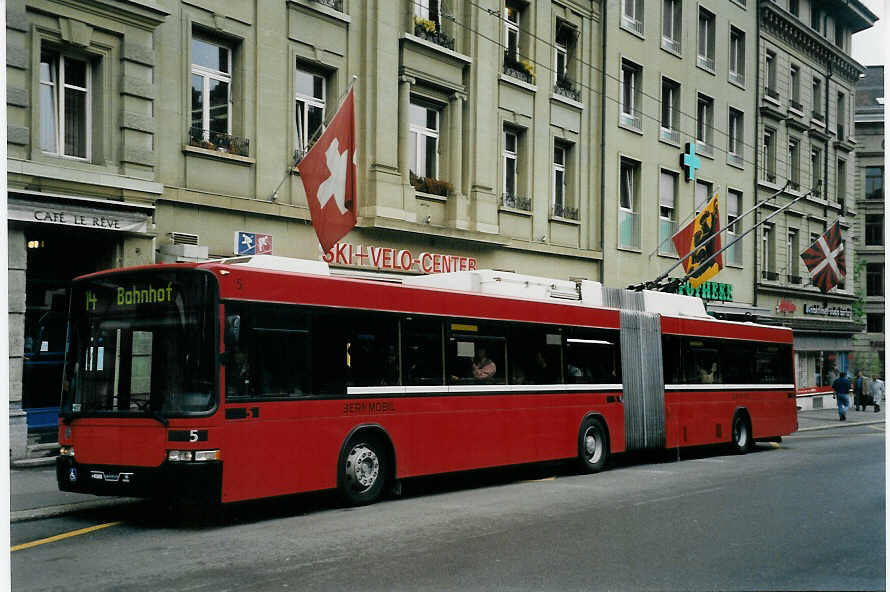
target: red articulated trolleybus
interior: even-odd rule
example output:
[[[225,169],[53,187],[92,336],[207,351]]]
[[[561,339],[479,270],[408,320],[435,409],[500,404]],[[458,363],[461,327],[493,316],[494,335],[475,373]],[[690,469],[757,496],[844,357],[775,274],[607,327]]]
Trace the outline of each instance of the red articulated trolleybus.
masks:
[[[576,457],[589,473],[602,470],[613,452],[727,443],[744,453],[757,440],[777,439],[797,430],[792,364],[792,334],[789,329],[713,320],[698,298],[604,288],[600,283],[553,280],[484,269],[405,278],[403,284],[332,276],[325,263],[268,256],[254,256],[197,264],[158,265],[102,272],[78,278],[73,287],[61,406],[57,479],[61,490],[107,495],[164,497],[182,501],[229,502],[337,487],[351,504],[371,503],[400,478]]]

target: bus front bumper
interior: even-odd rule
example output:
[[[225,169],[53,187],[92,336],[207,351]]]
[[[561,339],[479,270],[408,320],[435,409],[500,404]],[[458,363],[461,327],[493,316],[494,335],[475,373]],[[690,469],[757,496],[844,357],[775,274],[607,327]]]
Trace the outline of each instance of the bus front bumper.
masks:
[[[112,496],[166,498],[189,501],[218,503],[221,499],[222,461],[182,463],[165,462],[157,467],[141,467],[79,464],[71,457],[59,456],[56,463],[56,472],[59,489],[63,491]]]

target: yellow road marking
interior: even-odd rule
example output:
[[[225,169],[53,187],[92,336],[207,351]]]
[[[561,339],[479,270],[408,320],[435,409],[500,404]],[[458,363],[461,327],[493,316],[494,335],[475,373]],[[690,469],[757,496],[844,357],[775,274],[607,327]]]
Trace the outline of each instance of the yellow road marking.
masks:
[[[92,532],[121,524],[122,522],[118,521],[116,522],[106,523],[64,533],[54,536],[25,543],[11,547],[11,552],[30,548],[41,545]]]
[[[553,476],[545,478],[528,480],[527,480],[523,482],[530,483],[539,482],[552,481],[556,479],[556,477],[554,476]]]
[[[769,442],[768,444],[775,449],[777,449],[781,448],[781,445],[779,443],[775,442]]]

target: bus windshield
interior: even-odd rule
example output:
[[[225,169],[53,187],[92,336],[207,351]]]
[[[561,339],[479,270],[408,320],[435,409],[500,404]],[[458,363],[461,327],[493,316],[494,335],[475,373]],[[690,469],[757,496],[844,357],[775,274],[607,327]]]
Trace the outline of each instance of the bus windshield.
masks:
[[[79,415],[148,415],[161,420],[165,417],[209,412],[215,405],[217,287],[213,276],[205,271],[187,270],[152,270],[115,274],[76,282],[72,292],[69,337],[62,390],[61,415],[67,417]]]

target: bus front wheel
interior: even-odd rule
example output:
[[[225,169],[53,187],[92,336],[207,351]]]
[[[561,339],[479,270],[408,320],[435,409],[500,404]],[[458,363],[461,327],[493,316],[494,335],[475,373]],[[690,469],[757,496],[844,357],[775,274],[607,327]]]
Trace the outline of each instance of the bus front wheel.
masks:
[[[578,445],[579,455],[582,469],[590,474],[604,470],[609,457],[609,446],[608,433],[602,421],[594,416],[585,420],[580,429]]]
[[[384,489],[388,467],[388,458],[384,448],[375,437],[360,437],[351,439],[345,450],[345,454],[341,463],[340,486],[341,492],[348,503],[355,506],[369,504],[378,500]]]

